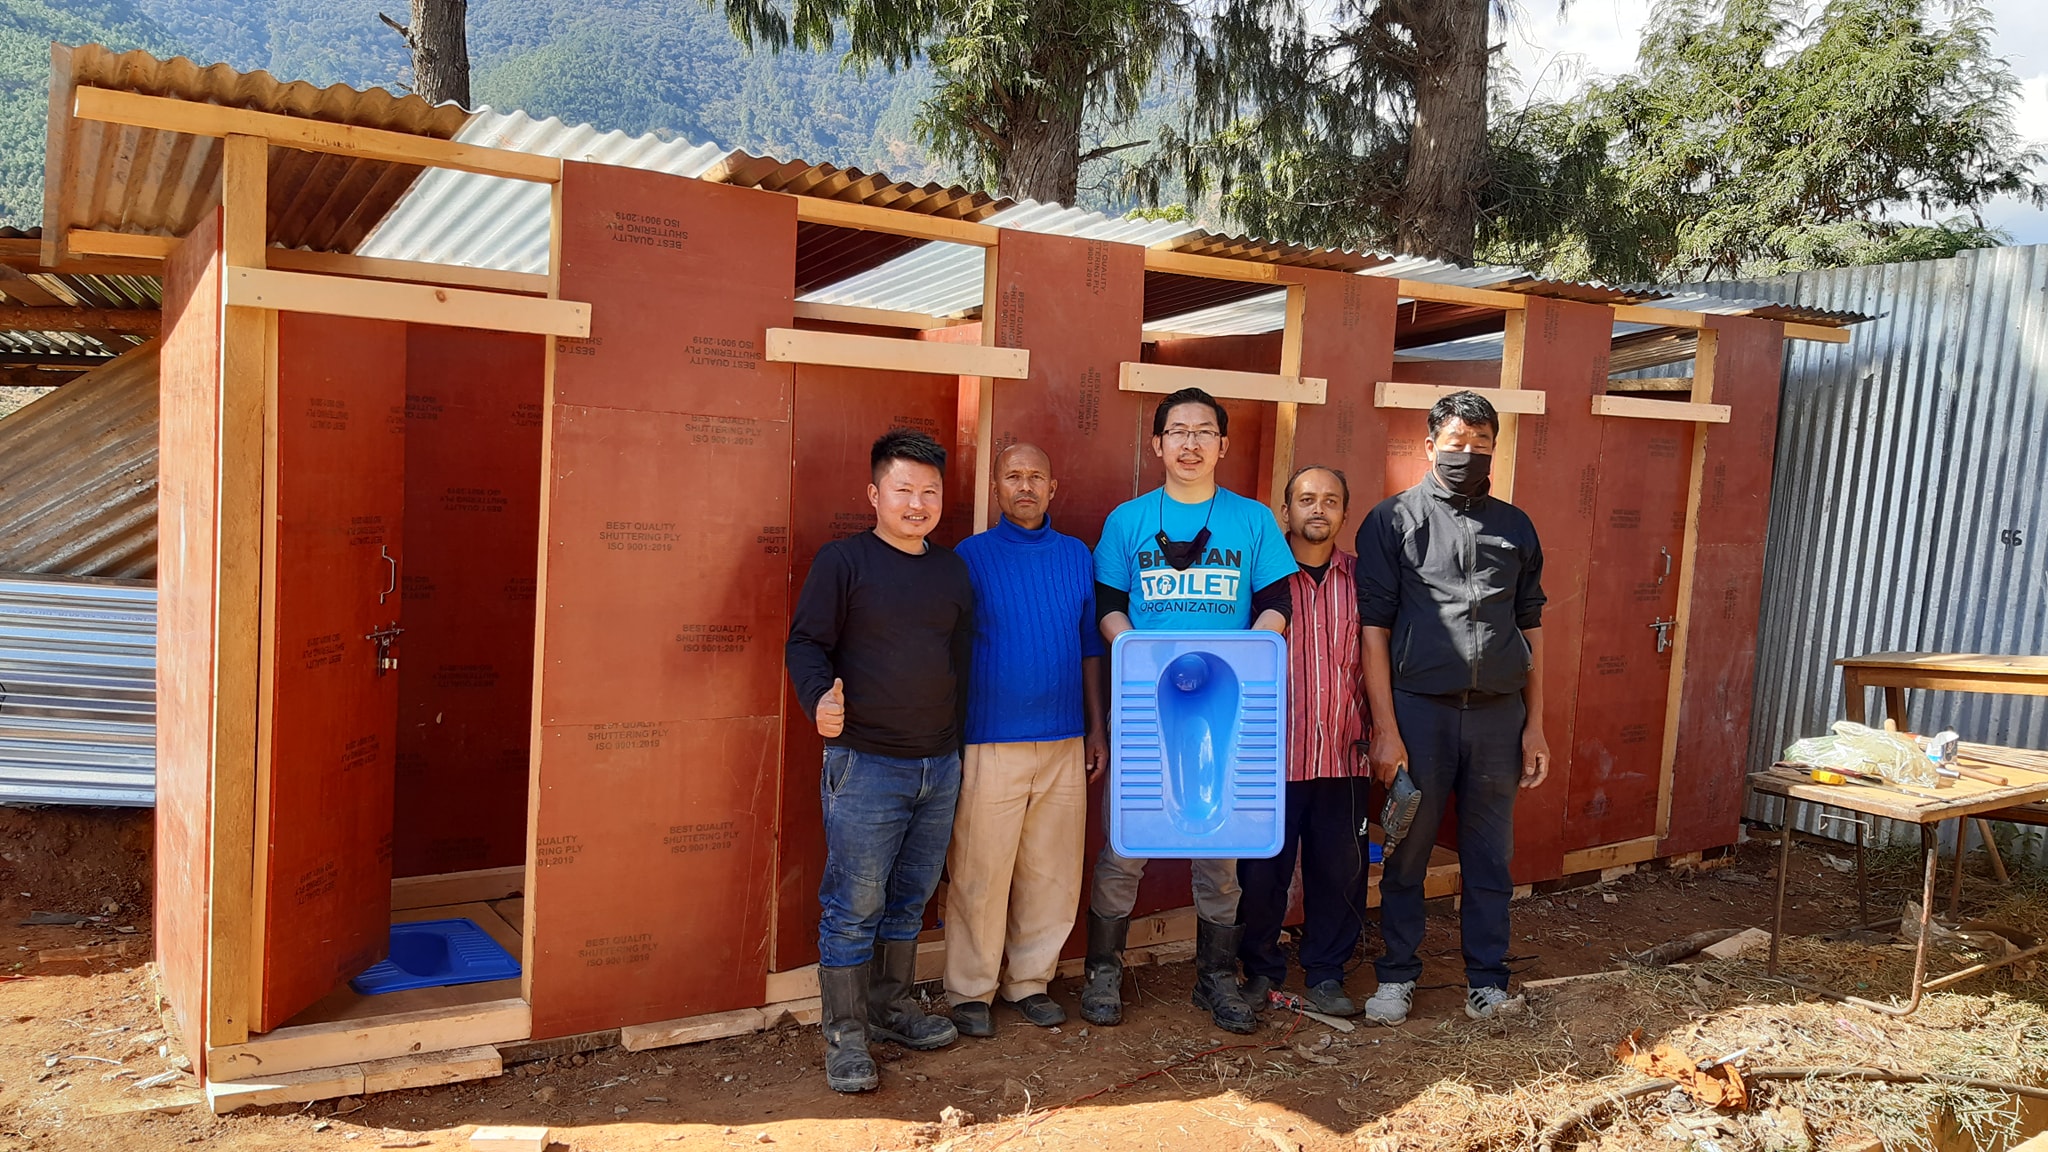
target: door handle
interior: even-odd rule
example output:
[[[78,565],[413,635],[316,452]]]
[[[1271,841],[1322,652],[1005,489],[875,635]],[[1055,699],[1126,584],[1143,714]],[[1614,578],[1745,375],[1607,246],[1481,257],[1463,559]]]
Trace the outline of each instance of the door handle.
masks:
[[[379,602],[381,606],[397,588],[397,560],[388,553],[388,548],[384,545],[380,545],[380,556],[389,566],[387,577],[387,587],[379,594]]]
[[[1656,583],[1661,586],[1670,575],[1672,569],[1673,557],[1666,546],[1660,546],[1659,550],[1662,560],[1662,571]]]

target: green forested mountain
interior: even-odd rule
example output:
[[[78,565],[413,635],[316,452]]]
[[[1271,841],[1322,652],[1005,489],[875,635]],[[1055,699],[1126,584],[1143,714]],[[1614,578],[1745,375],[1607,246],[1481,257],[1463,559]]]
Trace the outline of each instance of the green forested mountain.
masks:
[[[40,222],[42,211],[43,138],[45,133],[49,66],[49,43],[53,40],[75,43],[91,40],[125,49],[138,47],[161,51],[172,40],[131,0],[0,0],[0,226],[28,227]]]
[[[732,37],[723,17],[696,0],[472,0],[469,12],[474,94],[479,103],[634,133],[655,132],[781,156],[875,169],[909,180],[947,179],[917,142],[913,121],[930,79],[925,71],[863,77],[843,68],[837,55],[798,53],[748,55]],[[410,59],[398,35],[377,20],[379,9],[402,17],[404,0],[0,0],[0,225],[29,226],[39,221],[48,41],[95,42],[268,71],[281,78],[404,90]]]

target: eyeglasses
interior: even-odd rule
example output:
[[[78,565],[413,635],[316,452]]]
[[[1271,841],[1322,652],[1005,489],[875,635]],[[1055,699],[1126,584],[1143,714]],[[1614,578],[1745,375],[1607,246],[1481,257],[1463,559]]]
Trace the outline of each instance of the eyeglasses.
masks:
[[[1213,445],[1220,439],[1220,433],[1214,428],[1189,429],[1182,427],[1174,427],[1166,430],[1160,437],[1165,444],[1182,444]]]

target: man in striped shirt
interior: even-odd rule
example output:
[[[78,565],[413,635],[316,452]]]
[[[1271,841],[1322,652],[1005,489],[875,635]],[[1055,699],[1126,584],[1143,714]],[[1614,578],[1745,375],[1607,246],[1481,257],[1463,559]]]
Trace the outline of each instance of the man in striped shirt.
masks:
[[[1344,974],[1361,937],[1365,904],[1369,768],[1357,748],[1364,735],[1360,663],[1360,631],[1352,557],[1334,546],[1348,510],[1348,482],[1337,469],[1312,465],[1298,470],[1287,484],[1284,514],[1287,540],[1301,569],[1290,578],[1293,611],[1288,650],[1288,776],[1283,847],[1277,857],[1239,860],[1241,942],[1239,955],[1246,975],[1245,998],[1258,1007],[1286,980],[1287,962],[1278,945],[1298,853],[1303,877],[1305,922],[1298,958],[1304,970],[1308,1001],[1321,1013],[1349,1017],[1358,1011],[1343,989]]]

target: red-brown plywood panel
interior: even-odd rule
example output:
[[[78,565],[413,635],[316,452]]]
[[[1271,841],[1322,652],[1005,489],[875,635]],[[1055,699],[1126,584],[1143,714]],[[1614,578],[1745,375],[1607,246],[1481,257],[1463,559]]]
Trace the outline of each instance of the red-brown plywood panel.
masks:
[[[1298,405],[1292,468],[1321,463],[1344,471],[1350,490],[1354,523],[1389,491],[1385,482],[1388,433],[1386,411],[1373,406],[1375,384],[1391,379],[1397,284],[1393,279],[1306,269],[1291,269],[1285,275],[1304,284],[1301,374],[1328,380],[1326,403]],[[1342,541],[1348,550],[1352,539],[1347,533]]]
[[[217,568],[216,519],[221,313],[220,213],[208,212],[165,262],[159,424],[158,531],[162,542],[157,579],[155,951],[163,986],[189,1051],[198,1060],[206,1050],[214,663],[213,626]]]
[[[1737,317],[1709,317],[1717,333],[1714,400],[1730,405],[1730,423],[1704,426],[1705,455],[1698,528],[1698,546],[1675,752],[1669,830],[1659,850],[1668,855],[1733,844],[1740,818],[1756,660],[1756,625],[1761,605],[1763,555],[1773,469],[1783,347],[1782,326],[1775,322]]]
[[[561,296],[593,305],[591,337],[559,342],[554,401],[559,403],[693,414],[712,422],[725,418],[788,419],[791,366],[762,359],[767,327],[790,327],[794,302],[795,198],[635,169],[568,162],[561,186]]]
[[[791,574],[788,591],[791,608],[818,550],[826,543],[871,529],[875,514],[866,494],[872,441],[893,426],[918,428],[945,442],[952,435],[961,378],[799,364],[796,371],[790,530]],[[776,914],[772,966],[778,972],[817,960],[818,891],[825,860],[818,778],[824,742],[796,702],[784,676],[784,752],[776,867]],[[951,501],[934,535],[941,543],[952,544],[971,531],[970,519]],[[957,484],[963,465],[948,455],[948,491],[965,492],[972,486]]]
[[[1693,425],[1688,423],[1603,417],[1593,550],[1567,797],[1566,851],[1654,835],[1672,652],[1658,652],[1654,621],[1675,619]]]
[[[536,929],[528,948],[536,1039],[758,1006],[764,995],[771,892],[772,826],[779,717],[772,715],[695,720],[658,717],[593,725],[544,725],[540,730],[542,764],[536,818],[542,829],[528,914]]]
[[[1589,599],[1588,584],[1593,554],[1601,422],[1590,414],[1591,397],[1606,385],[1612,314],[1607,308],[1569,302],[1530,300],[1522,370],[1523,387],[1546,391],[1547,414],[1518,418],[1514,503],[1532,517],[1544,550],[1546,607],[1542,632],[1545,649],[1545,734],[1553,755],[1551,775],[1543,788],[1522,792],[1517,799],[1514,877],[1517,883],[1535,883],[1562,875],[1565,846],[1567,794],[1573,757],[1585,618],[1598,602]],[[1485,361],[1469,383],[1498,383],[1499,364]]]
[[[405,658],[401,666],[394,839],[395,873],[406,876],[516,865],[525,861],[543,397],[543,337],[417,325],[408,334],[404,606]]]
[[[1060,529],[1093,545],[1110,510],[1136,494],[1147,448],[1140,436],[1140,426],[1149,429],[1149,398],[1118,389],[1120,364],[1141,360],[1144,250],[1133,245],[1006,229],[996,258],[995,310],[998,346],[1030,349],[1030,377],[1023,381],[997,381],[992,423],[996,448],[1021,440],[1037,443],[1048,452],[1063,488],[1053,520]]]
[[[403,572],[406,329],[399,323],[283,312],[278,320],[275,611],[266,840],[263,846],[263,974],[259,1031],[274,1028],[383,956],[388,944],[398,676],[378,674],[377,650],[365,635],[401,618],[395,578]]]

